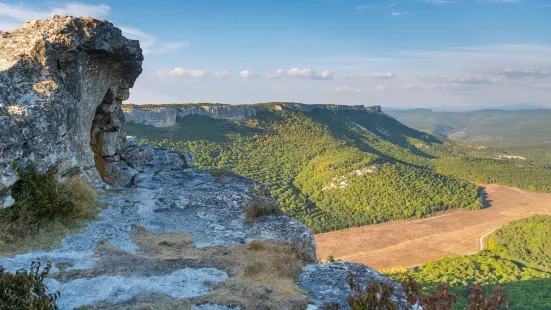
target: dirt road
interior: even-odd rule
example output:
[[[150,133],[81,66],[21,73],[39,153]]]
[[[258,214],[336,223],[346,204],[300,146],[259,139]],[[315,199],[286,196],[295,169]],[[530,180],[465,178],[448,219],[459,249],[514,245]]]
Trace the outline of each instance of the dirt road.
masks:
[[[401,266],[410,267],[422,264],[446,256],[464,255],[478,251],[482,242],[483,236],[504,225],[511,221],[536,214],[551,214],[551,194],[531,192],[509,187],[497,185],[482,185],[486,191],[489,208],[477,211],[460,210],[445,212],[430,218],[415,220],[398,220],[376,225],[372,225],[315,235],[318,259],[324,260],[330,255],[343,260],[363,263],[377,269],[382,269]]]

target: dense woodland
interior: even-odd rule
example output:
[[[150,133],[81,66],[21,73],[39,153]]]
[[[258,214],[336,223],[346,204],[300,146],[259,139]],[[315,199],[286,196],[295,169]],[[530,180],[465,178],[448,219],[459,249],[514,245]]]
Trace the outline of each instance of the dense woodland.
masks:
[[[439,211],[454,208],[480,209],[483,205],[477,186],[454,177],[441,175],[426,166],[432,156],[419,151],[409,140],[440,142],[434,138],[409,128],[381,114],[365,112],[359,113],[334,112],[322,110],[306,113],[293,110],[263,112],[245,122],[232,122],[201,116],[187,116],[181,119],[178,128],[155,128],[129,123],[128,132],[139,137],[141,141],[176,150],[189,150],[195,153],[197,166],[201,168],[219,168],[231,170],[269,185],[272,194],[288,214],[302,221],[316,233],[396,219],[423,216]]]
[[[551,272],[550,266],[551,249],[549,242],[551,235],[551,216],[534,216],[525,219],[513,222],[496,231],[490,238],[487,250],[475,255],[445,258],[429,263],[406,272],[391,274],[394,279],[402,279],[410,275],[424,285],[424,290],[431,291],[439,283],[443,282],[448,283],[452,286],[452,291],[460,296],[455,309],[463,309],[467,304],[467,298],[468,292],[464,286],[475,283],[490,286],[501,285],[506,286],[507,290],[505,295],[510,304],[509,309],[551,309]]]
[[[195,153],[197,167],[227,169],[267,184],[274,196],[289,215],[302,221],[316,233],[404,218],[421,217],[440,211],[455,208],[478,209],[483,207],[479,187],[467,181],[502,184],[536,191],[551,191],[551,169],[532,161],[497,160],[493,149],[477,149],[469,145],[439,139],[408,127],[382,113],[374,113],[359,111],[333,111],[318,109],[308,112],[286,109],[282,111],[269,110],[261,112],[246,121],[231,121],[214,119],[206,116],[189,115],[179,119],[178,127],[158,128],[130,123],[127,129],[129,134],[138,136],[143,142],[177,150],[189,150]]]

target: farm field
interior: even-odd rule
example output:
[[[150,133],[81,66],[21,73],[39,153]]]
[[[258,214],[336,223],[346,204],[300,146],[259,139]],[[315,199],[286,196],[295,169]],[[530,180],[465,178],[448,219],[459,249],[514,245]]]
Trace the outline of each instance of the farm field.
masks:
[[[498,185],[480,185],[485,188],[489,208],[475,211],[459,210],[443,212],[432,217],[416,220],[398,220],[376,225],[372,225],[319,234],[315,235],[318,259],[324,260],[331,255],[336,259],[363,263],[376,269],[386,269],[396,267],[413,267],[447,256],[455,256],[473,253],[480,250],[487,236],[496,229],[514,220],[537,214],[551,214],[551,194],[534,192]]]

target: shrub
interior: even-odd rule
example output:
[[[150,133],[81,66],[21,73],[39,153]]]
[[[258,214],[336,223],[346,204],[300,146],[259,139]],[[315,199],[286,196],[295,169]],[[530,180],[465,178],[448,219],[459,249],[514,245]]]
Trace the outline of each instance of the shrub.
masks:
[[[248,249],[254,251],[262,250],[264,247],[262,243],[262,241],[258,240],[253,240],[249,245]]]
[[[220,177],[225,175],[229,173],[226,170],[222,169],[212,169],[211,171],[210,169],[210,174],[214,177]]]
[[[274,214],[280,214],[281,210],[277,202],[273,200],[269,199],[253,199],[247,204],[246,209],[246,219],[250,221],[254,220],[265,215]]]
[[[355,282],[353,276],[349,276],[349,285],[351,289],[355,291],[355,294],[347,297],[346,301],[353,310],[373,309],[388,310],[394,310],[398,307],[397,303],[391,300],[393,289],[391,285],[384,282],[379,283],[371,282],[363,291]]]
[[[58,292],[54,294],[46,294],[46,287],[43,283],[43,279],[47,276],[51,268],[51,262],[46,265],[42,272],[40,270],[41,265],[39,260],[31,263],[30,272],[22,269],[13,274],[5,272],[2,266],[0,266],[0,309],[27,309],[34,310],[57,309],[56,301],[59,296]]]
[[[348,279],[350,288],[356,293],[345,298],[348,304],[353,310],[375,309],[380,310],[393,310],[398,308],[398,304],[390,299],[393,293],[392,286],[384,282],[377,283],[372,281],[363,291],[355,282],[354,278],[351,274]],[[435,293],[423,293],[421,285],[410,276],[402,281],[402,288],[406,296],[406,301],[409,306],[419,305],[425,310],[452,310],[452,306],[457,302],[457,295],[450,293],[450,286],[444,283],[437,285]],[[493,293],[489,298],[485,296],[485,287],[478,285],[468,286],[470,293],[468,298],[470,305],[464,310],[498,310],[501,305],[508,309],[508,303],[503,296],[505,291],[504,287],[496,286]],[[340,310],[341,306],[338,304],[324,304],[324,310]]]
[[[80,221],[93,218],[97,211],[99,206],[96,200],[96,192],[85,183],[76,179],[70,179],[63,183],[58,180],[56,167],[52,166],[44,173],[39,173],[32,164],[26,171],[18,171],[20,179],[12,188],[12,194],[17,201],[13,207],[0,210],[0,249],[7,245],[13,245],[26,238],[35,236],[44,232],[54,230],[66,231],[68,227]]]
[[[504,299],[503,295],[505,291],[505,288],[498,286],[495,287],[492,295],[488,299],[485,295],[485,287],[478,285],[472,285],[468,287],[470,293],[468,297],[470,304],[469,310],[495,310],[499,309],[500,305],[504,305],[508,309],[508,302]]]

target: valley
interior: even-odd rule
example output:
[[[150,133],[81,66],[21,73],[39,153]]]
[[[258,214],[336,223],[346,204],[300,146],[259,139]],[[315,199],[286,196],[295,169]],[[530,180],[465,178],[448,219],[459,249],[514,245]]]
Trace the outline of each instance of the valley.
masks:
[[[395,267],[412,267],[430,262],[446,256],[456,256],[474,253],[481,250],[480,237],[487,236],[496,229],[514,220],[537,214],[551,214],[551,194],[532,192],[504,186],[489,184],[484,186],[490,208],[475,211],[459,210],[444,212],[429,218],[417,220],[399,220],[380,224],[342,230],[315,235],[318,257],[324,259],[331,255],[338,259],[363,263],[377,269],[389,269]]]

